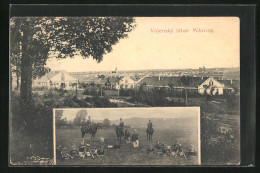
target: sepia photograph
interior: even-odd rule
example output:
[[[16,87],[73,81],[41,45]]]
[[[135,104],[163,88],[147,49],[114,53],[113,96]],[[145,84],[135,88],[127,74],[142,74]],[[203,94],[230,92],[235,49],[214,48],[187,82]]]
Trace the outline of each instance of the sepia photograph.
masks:
[[[55,165],[200,165],[200,111],[199,107],[154,107],[152,108],[98,108],[54,109],[55,124],[54,143],[54,147],[56,152],[54,155]]]
[[[107,17],[10,17],[10,53],[9,62],[10,66],[9,133],[9,161],[11,166],[34,165],[138,165],[240,165],[240,21],[238,17]],[[133,135],[138,136],[137,140],[133,140]],[[149,129],[154,133],[148,133]]]

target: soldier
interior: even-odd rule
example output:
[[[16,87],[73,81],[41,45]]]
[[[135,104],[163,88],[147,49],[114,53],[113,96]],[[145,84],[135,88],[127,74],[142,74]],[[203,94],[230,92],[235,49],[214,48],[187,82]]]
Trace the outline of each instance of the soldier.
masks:
[[[162,150],[164,149],[164,144],[162,143],[158,140],[155,146],[157,148],[155,149]]]
[[[90,126],[91,124],[91,120],[90,119],[91,117],[89,115],[87,122],[86,121],[87,126]]]
[[[135,129],[133,134],[132,137],[133,147],[135,148],[139,147],[139,135],[137,134],[137,130]]]
[[[122,118],[120,118],[120,122],[119,125],[123,130],[124,125],[124,121],[123,123]]]
[[[150,119],[147,125],[147,128],[150,129],[152,128],[152,123]]]
[[[86,151],[86,147],[85,144],[84,139],[82,139],[79,147],[79,155],[81,158],[85,158]]]
[[[124,129],[124,121],[123,123],[122,118],[120,118],[119,128],[122,135],[123,133],[124,135],[123,127]]]

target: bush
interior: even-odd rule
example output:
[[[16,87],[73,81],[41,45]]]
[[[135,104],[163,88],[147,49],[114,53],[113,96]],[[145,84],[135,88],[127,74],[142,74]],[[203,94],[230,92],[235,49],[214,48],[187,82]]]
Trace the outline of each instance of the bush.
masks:
[[[90,98],[86,98],[85,101],[90,102],[92,102],[94,107],[118,107],[116,103],[114,103],[110,102],[108,98],[104,97],[94,96],[96,97]]]
[[[96,87],[89,87],[85,88],[85,89],[83,93],[83,95],[84,95],[99,96],[101,93],[100,88]]]
[[[135,95],[136,91],[135,93],[135,89],[123,89],[121,88],[119,92],[120,94],[120,96],[131,96]]]
[[[206,164],[216,164],[214,163],[223,164],[232,163],[237,164],[239,161],[239,125],[235,123],[233,124],[229,124],[232,128],[228,133],[224,134],[219,131],[220,121],[222,125],[224,120],[218,119],[209,119],[202,117],[201,120],[201,143],[203,144],[202,148],[201,153],[202,162]]]
[[[154,89],[156,90],[139,90],[136,95],[135,95],[130,99],[128,100],[131,102],[137,102],[145,104],[151,106],[179,106],[183,105],[183,103],[172,100],[171,101],[166,98],[164,94],[164,91]]]

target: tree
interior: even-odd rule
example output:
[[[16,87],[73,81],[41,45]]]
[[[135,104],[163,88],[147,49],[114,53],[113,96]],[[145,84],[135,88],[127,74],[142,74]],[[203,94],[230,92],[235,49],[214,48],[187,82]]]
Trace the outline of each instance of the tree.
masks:
[[[99,78],[103,79],[101,80],[105,79],[105,75],[101,74],[103,75],[98,75],[98,79]]]
[[[65,111],[61,110],[56,110],[55,113],[55,122],[56,126],[63,126],[67,124],[67,119],[66,118],[62,118],[63,116],[63,112]]]
[[[185,105],[188,106],[188,99],[187,88],[190,84],[191,80],[191,77],[189,76],[182,76],[180,80],[180,81],[182,84],[183,86],[184,84],[185,94]]]
[[[168,85],[170,87],[170,91],[171,93],[169,94],[172,94],[172,90],[174,86],[173,82],[169,82]]]
[[[37,74],[46,72],[44,66],[48,58],[52,56],[59,58],[65,58],[69,57],[72,58],[76,55],[80,55],[84,58],[88,58],[91,57],[99,62],[103,60],[103,55],[112,51],[112,46],[116,44],[121,39],[127,37],[126,33],[131,31],[135,26],[134,18],[128,17],[121,18],[119,17],[79,17],[75,18],[61,17],[57,18],[49,17],[21,17],[17,18],[13,17],[10,21],[10,38],[11,54],[15,52],[16,49],[21,54],[20,61],[21,82],[20,95],[21,100],[20,104],[21,110],[25,111],[30,109],[32,98],[32,79],[36,77],[32,71],[37,71]]]
[[[118,87],[118,98],[120,94],[120,92],[119,94],[120,88],[120,83],[121,77],[117,76],[116,79],[116,84]]]
[[[105,86],[110,89],[111,89],[111,85],[110,78],[107,78],[107,81],[105,82]]]
[[[16,84],[17,88],[15,89],[19,90],[20,88],[20,82],[19,82],[21,75],[21,68],[22,50],[22,46],[21,42],[19,42],[12,46],[10,57],[10,62],[11,70],[12,74],[14,73],[16,77]],[[47,52],[41,51],[42,52],[38,53],[37,58],[32,59],[32,78],[35,79],[36,77],[40,77],[44,75],[45,73],[50,71],[50,69],[45,67],[44,67],[47,56]],[[34,48],[39,47],[42,45],[37,45],[41,43],[36,41],[35,41],[33,46]],[[12,77],[14,76],[10,76]]]
[[[11,56],[10,61],[11,77],[11,85],[12,87],[13,78],[13,74],[15,74],[16,80],[16,90],[18,91],[20,87],[19,88],[20,82],[19,83],[20,77],[20,59],[19,55],[13,53],[9,56]]]
[[[142,90],[146,89],[147,83],[145,82],[141,84],[140,87],[140,91],[144,91]]]
[[[87,111],[85,110],[81,110],[79,111],[78,111],[75,118],[74,119],[73,124],[77,126],[81,126],[85,124],[86,122]]]

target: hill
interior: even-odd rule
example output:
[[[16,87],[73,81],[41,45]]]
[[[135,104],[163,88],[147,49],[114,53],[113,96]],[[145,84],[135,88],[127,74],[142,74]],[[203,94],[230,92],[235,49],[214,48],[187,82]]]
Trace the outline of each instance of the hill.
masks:
[[[197,117],[192,118],[153,118],[149,119],[152,121],[154,127],[158,129],[170,129],[174,128],[183,129],[197,129],[198,125],[198,122]],[[149,120],[148,118],[144,118],[135,117],[126,119],[123,120],[125,125],[128,125],[134,128],[136,127],[138,128],[142,127],[146,128],[147,124]],[[112,123],[110,124],[119,124],[119,120],[114,120],[110,122]]]

